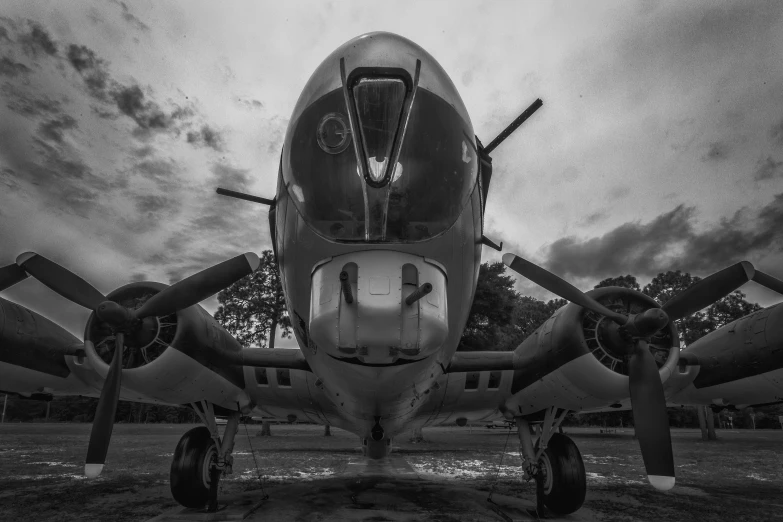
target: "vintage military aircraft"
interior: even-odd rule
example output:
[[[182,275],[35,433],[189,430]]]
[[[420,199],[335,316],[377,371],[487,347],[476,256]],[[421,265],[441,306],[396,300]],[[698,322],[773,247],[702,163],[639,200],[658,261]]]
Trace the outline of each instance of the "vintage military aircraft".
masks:
[[[254,254],[240,255],[169,286],[150,282],[129,283],[105,295],[75,274],[38,254],[26,253],[0,271],[0,291],[29,276],[93,312],[85,326],[84,343],[36,313],[0,298],[0,390],[39,397],[63,394],[100,395],[87,453],[85,474],[92,478],[103,470],[118,399],[192,406],[206,425],[185,432],[175,451],[171,471],[172,496],[185,507],[215,506],[219,476],[231,472],[233,444],[241,414],[296,418],[339,427],[358,435],[368,459],[388,456],[394,436],[412,427],[503,418],[516,421],[526,479],[536,479],[539,501],[558,514],[575,512],[585,500],[585,469],[575,443],[557,430],[567,412],[623,406],[633,408],[639,442],[650,483],[661,490],[674,487],[675,475],[665,402],[740,405],[783,400],[783,305],[774,306],[730,324],[681,351],[674,321],[713,303],[750,279],[783,293],[783,283],[743,262],[705,278],[662,306],[639,292],[622,288],[603,288],[584,293],[549,272],[510,253],[502,258],[511,269],[569,301],[513,352],[456,352],[476,288],[482,245],[496,246],[483,235],[483,216],[492,173],[490,151],[541,104],[537,102],[486,148],[475,137],[466,108],[449,77],[431,55],[407,39],[388,33],[369,33],[345,43],[326,58],[307,82],[291,117],[282,152],[276,198],[268,199],[226,191],[222,193],[268,204],[272,237],[286,298],[300,350],[244,348],[197,303],[252,272],[260,263]],[[228,418],[221,437],[215,416]]]

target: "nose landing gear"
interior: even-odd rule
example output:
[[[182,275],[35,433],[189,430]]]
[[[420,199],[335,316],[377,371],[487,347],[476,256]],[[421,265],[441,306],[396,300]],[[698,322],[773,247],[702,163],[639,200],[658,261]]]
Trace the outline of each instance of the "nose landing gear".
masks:
[[[371,437],[375,442],[382,440],[384,436],[384,428],[380,425],[380,421],[381,417],[376,415],[375,419],[375,423],[371,430]]]

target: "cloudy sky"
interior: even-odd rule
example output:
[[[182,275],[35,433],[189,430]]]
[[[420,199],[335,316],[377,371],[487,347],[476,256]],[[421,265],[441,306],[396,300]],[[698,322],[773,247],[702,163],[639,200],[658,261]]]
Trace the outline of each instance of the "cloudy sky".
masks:
[[[783,279],[783,2],[372,2],[58,2],[5,0],[0,15],[0,265],[11,264],[19,253],[32,249],[76,271],[105,293],[132,280],[173,281],[236,254],[270,248],[265,208],[216,196],[217,185],[272,198],[283,136],[299,92],[316,66],[338,45],[364,32],[384,30],[401,34],[427,49],[453,78],[470,113],[476,134],[486,143],[538,96],[546,105],[493,154],[495,168],[486,217],[486,234],[506,248],[545,266],[586,290],[605,277],[631,273],[644,285],[658,272],[677,268],[702,276],[743,259]],[[2,295],[40,312],[79,335],[87,313],[29,278]],[[744,289],[751,300],[769,305],[782,299],[750,282]],[[552,296],[521,280],[519,290],[544,299]],[[499,254],[485,248],[484,260],[499,260]]]

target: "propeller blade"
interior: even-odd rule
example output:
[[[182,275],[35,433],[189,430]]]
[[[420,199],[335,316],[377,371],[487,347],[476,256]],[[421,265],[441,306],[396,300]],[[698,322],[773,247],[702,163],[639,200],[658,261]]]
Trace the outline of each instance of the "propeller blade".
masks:
[[[566,300],[607,317],[622,325],[629,319],[623,315],[613,311],[602,305],[569,283],[552,273],[516,255],[508,253],[502,257],[503,262],[513,270],[542,287]]]
[[[669,316],[671,320],[678,320],[711,305],[732,292],[755,277],[755,270],[752,264],[746,261],[742,261],[702,279],[678,294],[665,303],[662,308]]]
[[[108,300],[105,296],[87,282],[67,269],[42,256],[32,252],[20,254],[16,261],[19,266],[46,286],[67,299],[88,309],[95,310],[101,302]]]
[[[757,283],[781,294],[783,294],[783,281],[776,278],[760,271],[755,269],[755,273],[752,278]]]
[[[657,490],[670,490],[675,484],[675,474],[670,432],[663,387],[655,361],[645,341],[641,340],[635,344],[629,362],[629,386],[635,429],[649,481]]]
[[[107,377],[102,390],[92,426],[85,466],[85,475],[89,478],[94,478],[101,474],[108,450],[121,388],[122,364],[122,355],[124,347],[124,334],[117,332],[115,342],[115,350]]]
[[[7,266],[0,268],[0,292],[14,285],[28,277],[28,273],[17,264],[12,264]]]
[[[220,291],[253,272],[258,268],[260,261],[257,255],[253,253],[246,253],[199,272],[163,290],[149,299],[135,313],[136,317],[141,318],[152,316],[164,316],[196,304]]]

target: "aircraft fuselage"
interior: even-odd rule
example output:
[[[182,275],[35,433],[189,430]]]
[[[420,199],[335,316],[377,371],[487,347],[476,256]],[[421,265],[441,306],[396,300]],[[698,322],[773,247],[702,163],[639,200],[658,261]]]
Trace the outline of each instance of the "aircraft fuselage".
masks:
[[[311,368],[344,423],[340,426],[365,437],[379,420],[387,438],[398,432],[416,413],[455,351],[466,323],[477,280],[481,252],[482,216],[478,150],[472,127],[454,86],[434,59],[413,43],[389,33],[372,33],[350,41],[330,55],[311,77],[293,113],[284,147],[273,221],[276,251],[288,309],[299,344]],[[430,283],[432,292],[411,303],[405,301],[418,287]]]

